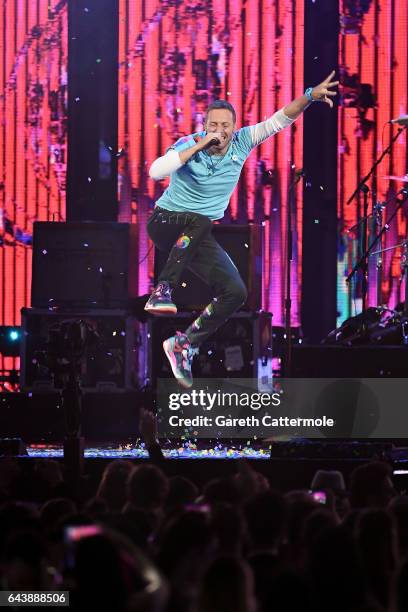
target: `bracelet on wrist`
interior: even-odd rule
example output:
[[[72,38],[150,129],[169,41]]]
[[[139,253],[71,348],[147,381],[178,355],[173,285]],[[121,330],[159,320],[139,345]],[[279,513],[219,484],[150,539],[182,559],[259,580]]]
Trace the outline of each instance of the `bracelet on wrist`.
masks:
[[[304,94],[310,103],[315,101],[312,96],[312,93],[313,89],[314,88],[310,87],[305,90]]]

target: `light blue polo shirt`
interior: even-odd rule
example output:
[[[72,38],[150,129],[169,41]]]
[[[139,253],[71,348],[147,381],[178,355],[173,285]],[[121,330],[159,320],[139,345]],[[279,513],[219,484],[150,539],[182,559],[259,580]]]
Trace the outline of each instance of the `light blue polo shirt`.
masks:
[[[156,203],[160,207],[167,210],[178,212],[195,212],[208,217],[212,220],[217,220],[223,217],[233,191],[236,186],[244,163],[254,146],[251,138],[250,127],[244,127],[234,133],[228,149],[224,157],[211,156],[203,150],[194,155],[182,166],[170,175],[170,184]],[[177,151],[181,151],[195,145],[194,134],[181,138],[171,147]],[[204,136],[206,132],[201,132],[197,135]]]

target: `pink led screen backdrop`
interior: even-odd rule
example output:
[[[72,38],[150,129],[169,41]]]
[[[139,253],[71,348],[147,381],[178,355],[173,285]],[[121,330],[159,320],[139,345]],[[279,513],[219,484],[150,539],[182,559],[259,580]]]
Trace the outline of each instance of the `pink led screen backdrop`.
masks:
[[[0,241],[0,325],[20,325],[20,308],[29,305],[31,278],[31,244],[33,221],[38,220],[65,220],[66,126],[67,48],[67,0],[3,0],[0,5]],[[0,368],[18,367],[18,360],[0,358]]]
[[[303,92],[303,0],[223,0],[219,1],[119,0],[120,19],[119,110],[119,145],[125,153],[120,160],[119,191],[119,218],[138,223],[140,234],[140,260],[139,293],[148,293],[152,281],[153,255],[144,228],[151,207],[166,185],[149,180],[147,170],[152,160],[180,135],[201,129],[206,104],[216,98],[226,98],[236,106],[239,126],[257,123]],[[0,324],[20,324],[20,307],[29,305],[31,276],[31,240],[33,220],[65,220],[67,41],[67,0],[3,0],[0,6]],[[339,106],[338,207],[339,229],[338,270],[338,300],[339,320],[351,315],[360,304],[358,289],[348,292],[343,280],[357,258],[357,233],[347,231],[361,218],[362,202],[346,205],[347,199],[396,130],[384,122],[408,111],[408,4],[399,0],[340,0],[341,28],[339,43],[339,59],[343,93]],[[292,164],[302,168],[302,118],[291,129],[287,129],[256,149],[248,160],[226,220],[264,222],[266,243],[263,306],[274,313],[274,325],[283,324],[285,229],[285,217]],[[404,184],[382,178],[387,175],[404,176],[408,171],[405,132],[394,146],[392,156],[382,163],[373,182],[368,183],[372,194],[375,187],[378,199],[386,200]],[[302,198],[299,184],[294,202],[295,254],[292,271],[293,325],[300,325]],[[405,288],[400,276],[401,248],[384,256],[381,302],[392,307],[402,299]],[[389,246],[406,238],[406,213],[404,209],[388,232],[384,245]],[[375,269],[370,265],[370,305],[376,304]],[[18,367],[18,360],[0,360],[0,367]]]
[[[338,201],[339,233],[338,268],[338,301],[339,321],[361,310],[361,294],[355,286],[350,292],[345,283],[345,278],[355,264],[358,251],[356,231],[348,231],[361,219],[363,212],[363,200],[347,203],[359,180],[367,174],[374,161],[389,143],[397,128],[386,123],[391,119],[408,112],[408,3],[404,0],[370,0],[360,1],[342,0],[340,4],[341,14],[341,31],[339,45],[339,58],[343,94],[339,114]],[[373,179],[367,183],[370,189],[369,212],[372,212],[373,199],[383,202],[392,198],[406,183],[397,180],[389,181],[386,176],[405,176],[408,172],[407,139],[405,130],[394,145],[391,156],[383,159]],[[402,248],[388,251],[384,254],[380,301],[377,297],[376,260],[371,258],[369,270],[369,305],[385,304],[392,308],[404,297],[405,283],[401,278],[401,266]],[[401,243],[407,236],[407,209],[406,204],[391,225],[382,246],[387,247]],[[384,211],[385,216],[390,216],[396,203],[390,202]],[[370,242],[373,238],[372,222],[370,228]]]
[[[212,100],[220,98],[229,100],[236,108],[238,126],[254,124],[264,119],[303,92],[303,0],[191,0],[183,2],[151,0],[120,0],[120,43],[119,144],[126,152],[120,171],[121,215],[123,220],[130,218],[140,226],[140,261],[139,292],[148,292],[152,282],[153,256],[144,230],[149,210],[167,183],[154,183],[147,175],[149,164],[180,136],[201,129],[205,108]],[[292,164],[299,169],[302,165],[302,118],[292,128],[285,130],[256,149],[246,164],[237,190],[231,202],[228,220],[243,223],[250,221],[265,222],[266,250],[264,260],[264,308],[273,312],[275,326],[283,323],[284,286],[285,216]],[[300,185],[295,194],[293,226],[295,231],[295,258],[292,269],[293,325],[299,325],[302,204]]]

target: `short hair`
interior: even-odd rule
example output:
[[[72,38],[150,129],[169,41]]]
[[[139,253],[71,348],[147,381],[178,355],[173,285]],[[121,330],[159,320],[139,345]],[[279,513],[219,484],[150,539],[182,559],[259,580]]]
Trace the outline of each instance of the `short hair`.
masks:
[[[269,490],[256,494],[244,505],[244,514],[247,522],[248,532],[255,547],[265,544],[271,547],[277,546],[286,532],[287,522],[288,505],[286,500],[280,492]]]
[[[137,508],[151,510],[155,510],[161,508],[168,494],[168,479],[159,467],[152,465],[138,465],[133,468],[128,477],[127,484],[128,501]]]
[[[352,508],[364,508],[370,505],[369,498],[374,496],[377,499],[382,495],[381,484],[387,477],[392,478],[392,469],[389,464],[381,461],[372,461],[358,466],[352,472],[350,478],[350,500]]]
[[[208,107],[206,111],[205,121],[207,121],[209,112],[212,110],[217,109],[225,109],[230,111],[233,117],[233,123],[237,122],[236,121],[236,112],[234,108],[228,101],[224,100],[215,100],[215,101],[211,103]]]

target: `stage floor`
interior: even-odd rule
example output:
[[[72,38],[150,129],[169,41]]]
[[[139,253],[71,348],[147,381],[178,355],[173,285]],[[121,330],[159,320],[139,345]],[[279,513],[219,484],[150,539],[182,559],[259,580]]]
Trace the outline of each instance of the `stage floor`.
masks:
[[[340,441],[335,442],[302,440],[264,444],[255,448],[249,444],[235,445],[229,441],[200,440],[199,445],[185,441],[177,444],[173,440],[172,447],[167,439],[163,444],[163,453],[166,460],[161,466],[169,476],[184,475],[201,486],[212,479],[235,474],[238,468],[238,460],[247,459],[253,469],[267,477],[273,487],[283,491],[309,488],[316,470],[341,470],[347,482],[354,468],[368,461],[378,459],[385,460],[391,465],[397,490],[403,491],[408,489],[408,447],[396,448],[391,441]],[[83,471],[93,484],[95,489],[107,464],[114,459],[125,459],[135,464],[144,463],[149,459],[148,453],[143,443],[125,440],[121,442],[104,443],[87,441],[84,454]],[[18,460],[28,480],[35,474],[35,467],[38,461],[49,460],[64,462],[63,443],[47,443],[43,442],[29,443],[24,444],[27,454],[0,456],[0,461],[6,461],[12,456]]]
[[[163,453],[166,459],[257,459],[261,460],[270,459],[270,450],[266,450],[262,448],[256,449],[249,446],[237,447],[224,446],[221,442],[212,447],[208,448],[199,448],[193,444],[186,444],[183,446],[177,446],[173,448],[164,448]],[[97,458],[110,459],[118,458],[125,459],[148,459],[149,456],[144,444],[134,444],[126,443],[120,444],[116,443],[112,444],[89,444],[84,451],[85,459],[93,459]],[[30,444],[26,446],[27,450],[28,456],[34,458],[63,458],[63,446],[60,444]]]

